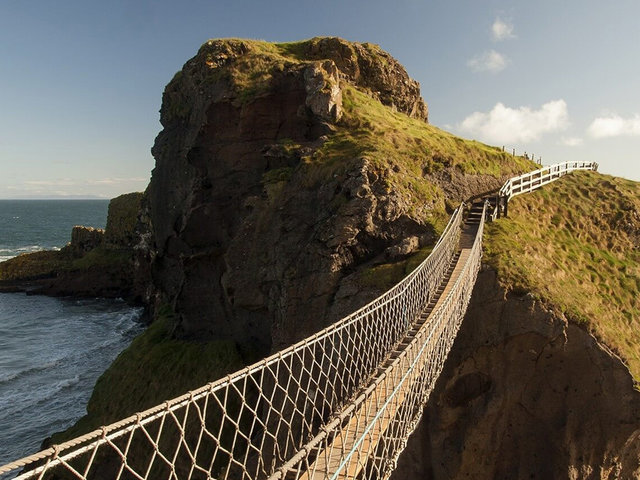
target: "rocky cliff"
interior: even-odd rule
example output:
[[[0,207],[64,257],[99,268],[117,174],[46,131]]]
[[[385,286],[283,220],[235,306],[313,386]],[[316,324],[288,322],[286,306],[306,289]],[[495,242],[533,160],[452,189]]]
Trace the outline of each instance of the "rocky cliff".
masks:
[[[587,332],[529,294],[508,292],[498,281],[494,269],[486,268],[479,276],[466,317],[421,421],[400,458],[392,479],[545,479],[556,478],[581,479],[631,479],[640,476],[640,395],[627,368],[619,358]]]
[[[33,294],[43,294],[57,296],[66,296],[91,297],[96,296],[113,298],[120,297],[134,302],[142,300],[144,290],[149,282],[146,269],[135,265],[136,254],[135,249],[140,237],[146,231],[146,227],[139,222],[143,193],[132,193],[113,198],[109,204],[107,218],[107,225],[105,230],[81,226],[72,227],[70,242],[58,251],[44,251],[21,255],[0,264],[0,291],[26,291]]]
[[[213,40],[206,43],[165,88],[161,113],[163,128],[152,150],[157,163],[148,189],[153,232],[154,302],[173,306],[177,320],[176,335],[185,338],[227,338],[266,352],[279,349],[330,324],[379,292],[365,291],[352,274],[374,263],[389,261],[384,252],[411,253],[434,242],[451,205],[468,196],[497,186],[508,173],[530,168],[530,164],[492,148],[458,139],[427,124],[427,107],[420,96],[418,83],[410,79],[402,66],[378,46],[347,42],[337,38],[320,38],[288,45],[242,40]],[[408,248],[399,245],[408,237],[417,238]]]

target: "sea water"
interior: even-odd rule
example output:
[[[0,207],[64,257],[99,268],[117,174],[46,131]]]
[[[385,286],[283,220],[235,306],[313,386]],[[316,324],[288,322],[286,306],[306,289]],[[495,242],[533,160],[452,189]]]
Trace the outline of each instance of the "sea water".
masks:
[[[41,296],[28,296],[23,293],[0,293],[0,466],[39,450],[42,440],[54,433],[66,429],[86,413],[86,406],[96,380],[115,358],[143,328],[139,320],[142,312],[140,308],[133,308],[121,300],[52,298]],[[25,252],[62,247],[69,241],[72,225],[82,225],[105,228],[108,201],[99,200],[14,201],[0,200],[0,261]]]
[[[0,262],[21,254],[46,249],[58,249],[70,241],[72,226],[81,225],[98,228],[105,228],[109,200],[0,200]]]

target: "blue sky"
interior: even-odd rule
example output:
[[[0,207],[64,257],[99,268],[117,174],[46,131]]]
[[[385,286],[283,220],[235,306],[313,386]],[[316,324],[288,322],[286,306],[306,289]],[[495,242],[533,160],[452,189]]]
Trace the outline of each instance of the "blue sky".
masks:
[[[635,0],[497,1],[458,0],[328,1],[188,0],[182,1],[0,0],[0,198],[70,195],[95,195],[107,197],[145,188],[154,164],[149,150],[161,126],[158,121],[163,87],[208,38],[239,37],[278,41],[292,41],[323,35],[339,36],[349,40],[376,43],[399,60],[420,84],[430,112],[430,122],[453,133],[543,157],[543,163],[577,160],[599,161],[600,171],[640,181],[640,3]]]

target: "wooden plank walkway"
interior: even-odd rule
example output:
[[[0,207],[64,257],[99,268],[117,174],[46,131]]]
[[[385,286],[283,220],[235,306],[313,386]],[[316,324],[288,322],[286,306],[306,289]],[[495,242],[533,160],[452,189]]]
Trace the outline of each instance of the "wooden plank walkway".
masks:
[[[378,416],[381,407],[394,391],[394,379],[400,378],[405,372],[399,372],[400,362],[389,371],[388,380],[382,381],[336,436],[327,448],[319,452],[316,459],[299,478],[303,480],[318,480],[332,478],[343,480],[355,480],[369,457],[374,453],[377,446],[401,406],[412,385],[408,382],[404,382],[396,393],[394,398],[387,406],[382,415]],[[433,314],[443,304],[461,273],[471,253],[470,247],[462,249],[448,282],[419,330],[429,328]],[[423,355],[415,366],[415,371],[420,371],[428,360],[427,356]],[[402,343],[406,348],[416,333],[409,338],[406,337]],[[350,458],[344,459],[353,450]],[[461,242],[466,247],[468,242]]]

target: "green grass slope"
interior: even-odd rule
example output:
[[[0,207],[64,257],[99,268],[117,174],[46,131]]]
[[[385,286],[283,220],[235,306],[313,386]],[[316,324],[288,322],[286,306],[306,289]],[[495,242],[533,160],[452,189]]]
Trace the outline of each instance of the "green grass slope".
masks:
[[[346,168],[345,158],[366,158],[372,162],[377,173],[388,182],[388,189],[411,199],[414,206],[413,216],[418,220],[425,219],[442,227],[448,219],[445,209],[446,198],[442,188],[432,181],[431,175],[447,169],[470,175],[488,175],[497,178],[512,176],[537,168],[533,162],[504,152],[499,148],[455,136],[436,127],[393,110],[354,87],[346,87],[343,94],[344,115],[337,125],[336,130],[322,147],[307,160],[317,170],[325,173],[325,178]]]
[[[509,289],[524,292],[530,292],[564,312],[570,320],[582,325],[623,358],[636,380],[640,379],[640,183],[590,172],[575,172],[533,193],[516,197],[509,204],[509,217],[487,225],[485,240],[486,261],[498,270],[500,281]]]

